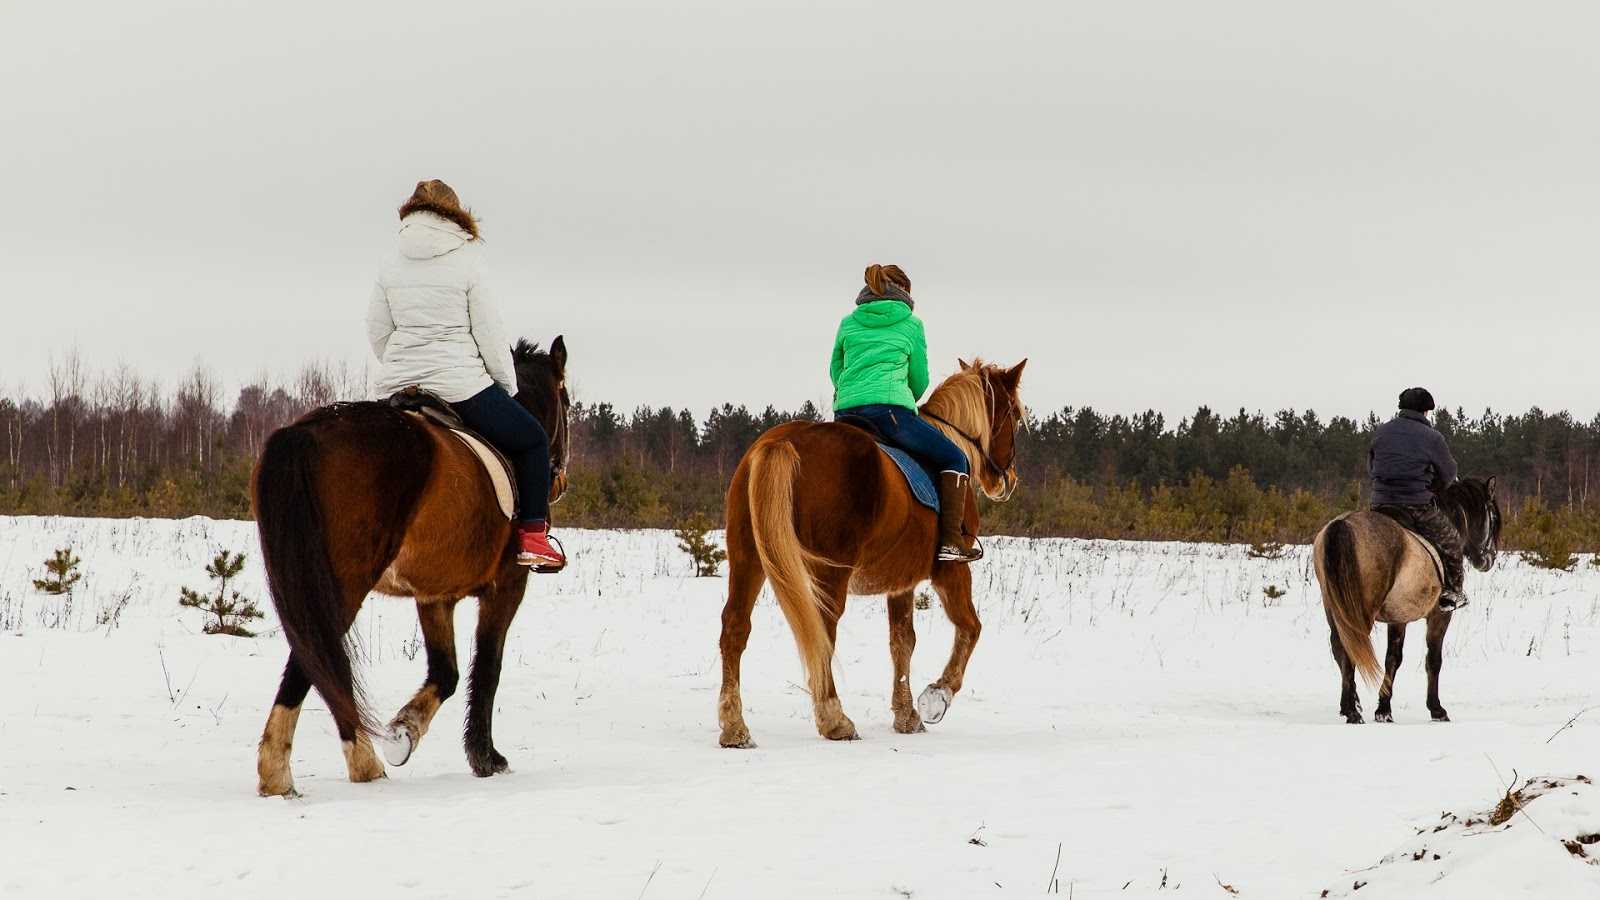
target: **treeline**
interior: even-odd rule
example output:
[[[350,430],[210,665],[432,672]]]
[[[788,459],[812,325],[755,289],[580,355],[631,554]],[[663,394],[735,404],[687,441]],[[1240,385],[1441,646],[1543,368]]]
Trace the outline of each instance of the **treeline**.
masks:
[[[1379,417],[1322,419],[1312,411],[1222,416],[1205,407],[1173,424],[1153,410],[1129,416],[1071,407],[1033,416],[1018,439],[1023,487],[1008,505],[985,504],[986,530],[1010,534],[1250,542],[1304,542],[1328,518],[1363,502],[1367,443]],[[286,380],[260,379],[226,395],[219,380],[200,367],[165,389],[125,368],[92,373],[75,354],[52,364],[37,394],[0,393],[0,514],[248,517],[250,468],[267,434],[316,406],[368,393],[365,372],[345,366],[311,365]],[[809,402],[794,410],[721,405],[700,416],[686,409],[642,407],[624,412],[607,403],[578,402],[573,411],[571,489],[555,513],[560,524],[599,527],[672,527],[698,513],[720,523],[725,486],[743,451],[764,430],[792,419],[821,420],[824,414]],[[1600,546],[1600,504],[1588,503],[1600,446],[1600,418],[1586,423],[1535,408],[1519,416],[1441,411],[1437,418],[1466,475],[1498,475],[1510,544],[1528,545],[1555,535],[1583,550]]]

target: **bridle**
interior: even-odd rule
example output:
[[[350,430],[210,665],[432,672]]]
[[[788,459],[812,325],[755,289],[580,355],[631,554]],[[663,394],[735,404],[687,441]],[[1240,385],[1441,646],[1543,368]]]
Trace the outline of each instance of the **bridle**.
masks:
[[[563,489],[551,503],[557,502],[565,496],[565,479],[571,452],[570,423],[570,406],[565,401],[565,390],[558,386],[555,399],[558,434],[552,437],[551,445],[553,451],[559,441],[560,453],[559,458],[551,458],[551,485],[562,485]]]
[[[922,410],[919,414],[942,424],[973,446],[987,466],[1002,478],[1002,491],[1009,491],[1011,478],[1009,470],[1001,466],[995,461],[979,439],[953,423],[939,415],[930,411]],[[992,390],[986,379],[983,383],[986,396]]]
[[[988,467],[1005,478],[1007,472],[995,462],[979,440],[943,417],[928,411],[922,411],[921,415],[944,425],[950,429],[974,447]]]
[[[1500,515],[1496,504],[1492,495],[1487,497],[1483,505],[1482,535],[1480,540],[1468,542],[1472,529],[1472,518],[1465,503],[1455,500],[1449,503],[1450,508],[1446,512],[1462,537],[1468,557],[1475,556],[1479,559],[1492,559],[1498,552],[1496,528]]]

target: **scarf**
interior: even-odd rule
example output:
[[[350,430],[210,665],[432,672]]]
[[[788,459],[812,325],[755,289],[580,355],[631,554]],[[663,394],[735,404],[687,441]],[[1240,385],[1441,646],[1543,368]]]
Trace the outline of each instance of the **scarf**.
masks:
[[[872,292],[870,288],[864,287],[859,293],[854,304],[858,306],[868,303],[884,300],[891,300],[901,302],[914,310],[915,306],[911,295],[901,287],[891,282],[886,285],[885,289],[881,294]]]

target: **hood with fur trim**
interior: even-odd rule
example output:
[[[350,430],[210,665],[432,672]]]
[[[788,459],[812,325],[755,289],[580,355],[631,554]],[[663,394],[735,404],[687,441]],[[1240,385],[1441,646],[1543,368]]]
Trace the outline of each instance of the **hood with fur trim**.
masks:
[[[410,259],[429,259],[445,255],[457,249],[473,239],[460,225],[431,211],[418,211],[409,214],[402,221],[402,226],[399,232],[399,253]]]

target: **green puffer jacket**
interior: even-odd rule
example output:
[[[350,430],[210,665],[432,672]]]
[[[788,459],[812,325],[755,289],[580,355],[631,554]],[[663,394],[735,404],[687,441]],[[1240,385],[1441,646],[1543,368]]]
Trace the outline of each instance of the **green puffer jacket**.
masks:
[[[917,401],[928,387],[929,376],[923,324],[906,304],[895,300],[877,300],[860,305],[840,323],[833,348],[830,372],[835,392],[833,405],[834,411],[872,404],[893,405],[915,410]]]

